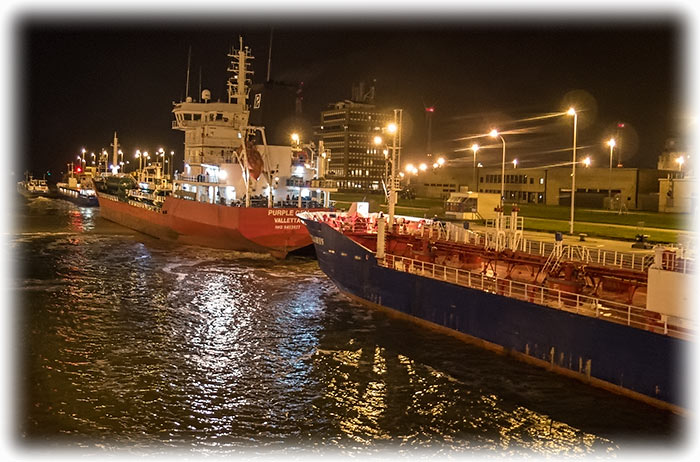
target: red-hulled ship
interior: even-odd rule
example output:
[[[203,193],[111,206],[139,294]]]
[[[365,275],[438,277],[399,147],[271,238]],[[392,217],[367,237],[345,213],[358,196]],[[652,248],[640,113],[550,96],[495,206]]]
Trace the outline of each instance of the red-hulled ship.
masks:
[[[139,169],[136,175],[112,174],[95,179],[102,217],[158,238],[217,248],[265,253],[282,258],[288,253],[311,245],[310,236],[296,214],[303,210],[323,210],[329,207],[329,193],[335,190],[332,182],[323,179],[328,157],[321,147],[301,146],[296,138],[291,146],[267,146],[264,127],[249,126],[248,95],[251,53],[240,40],[240,48],[229,53],[231,60],[228,70],[232,74],[227,83],[228,102],[210,102],[211,96],[208,90],[202,91],[201,100],[195,102],[190,96],[173,107],[173,128],[185,132],[184,172],[171,175],[163,168],[166,154],[162,150],[155,154],[155,162],[148,162],[152,155],[138,152]],[[117,141],[115,137],[113,166],[116,166]]]
[[[158,209],[142,202],[120,200],[117,196],[99,193],[101,216],[122,225],[161,239],[175,240],[184,244],[199,245],[209,247],[271,254],[276,257],[283,258],[290,252],[311,245],[310,235],[295,214],[306,209],[292,208],[235,207],[204,203],[170,197],[166,198]]]

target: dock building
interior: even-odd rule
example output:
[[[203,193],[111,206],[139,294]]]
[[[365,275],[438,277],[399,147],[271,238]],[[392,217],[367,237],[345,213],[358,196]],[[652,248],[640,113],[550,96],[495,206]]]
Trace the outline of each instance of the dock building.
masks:
[[[576,203],[578,207],[639,210],[655,211],[659,209],[659,182],[675,172],[665,170],[634,168],[616,168],[591,167],[576,169]],[[511,166],[505,170],[504,193],[505,201],[512,203],[529,203],[551,205],[569,205],[571,196],[571,167],[531,168],[515,168]],[[476,188],[471,187],[473,172],[472,167],[452,167],[448,166],[419,174],[410,178],[410,186],[418,196],[447,198],[451,192],[471,190],[488,193],[501,193],[501,168],[479,168],[476,177]]]

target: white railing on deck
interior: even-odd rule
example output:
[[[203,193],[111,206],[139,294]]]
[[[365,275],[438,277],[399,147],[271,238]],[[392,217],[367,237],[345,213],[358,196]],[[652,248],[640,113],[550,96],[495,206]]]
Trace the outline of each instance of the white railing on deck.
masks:
[[[610,250],[593,247],[566,244],[562,246],[563,252],[562,258],[575,261],[641,271],[645,271],[653,262],[653,254],[649,253],[629,252]],[[437,222],[431,223],[410,222],[412,223],[397,224],[394,228],[395,232],[402,234],[412,234],[427,237],[432,240],[441,240],[482,246],[486,244],[486,235],[466,229],[452,223]],[[367,219],[352,222],[339,220],[335,228],[356,233],[376,233],[376,221]],[[525,239],[519,249],[527,253],[544,256],[549,256],[554,249],[556,243],[543,241]],[[686,260],[682,260],[684,269]]]
[[[683,258],[684,251],[680,250],[667,250],[662,253],[661,262],[661,268],[667,271],[686,273],[695,271],[694,259]]]
[[[562,310],[679,338],[688,339],[694,338],[695,324],[688,320],[678,319],[678,324],[669,324],[668,317],[644,308],[595,297],[588,296],[497,277],[488,276],[481,272],[473,272],[394,255],[386,255],[386,259],[378,259],[378,264],[385,267],[443,281],[454,284]]]
[[[653,254],[649,253],[643,253],[627,252],[612,250],[607,250],[595,247],[581,246],[566,244],[562,246],[564,258],[607,266],[613,266],[626,269],[631,269],[641,271],[645,271],[653,261]],[[550,242],[531,240],[527,240],[524,245],[524,251],[531,254],[545,255],[549,255],[554,248],[555,244]]]
[[[653,262],[653,253],[629,252],[614,250],[607,250],[596,247],[580,246],[566,243],[562,246],[563,254],[561,258],[588,263],[641,271],[646,271]],[[411,234],[435,240],[441,240],[482,246],[486,245],[486,236],[482,233],[468,230],[452,223],[434,222],[430,220],[416,221],[405,221],[401,224],[396,224],[393,231],[402,234]],[[351,221],[340,216],[327,221],[331,226],[344,232],[363,233],[377,233],[376,218],[363,219]],[[520,246],[520,250],[530,254],[549,256],[554,249],[556,243],[545,241],[524,239]],[[675,266],[676,271],[685,272],[688,260],[680,258]]]
[[[163,213],[161,207],[155,206],[151,204],[146,203],[133,200],[128,200],[128,204],[132,206],[152,211],[159,213]]]
[[[156,194],[144,192],[140,190],[130,190],[128,191],[127,192],[128,196],[132,198],[137,198],[149,200],[154,201],[156,200]]]

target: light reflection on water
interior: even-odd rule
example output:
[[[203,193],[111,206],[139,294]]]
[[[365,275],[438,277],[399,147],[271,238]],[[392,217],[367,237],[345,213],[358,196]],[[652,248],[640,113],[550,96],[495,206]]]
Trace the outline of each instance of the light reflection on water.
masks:
[[[143,237],[99,218],[99,208],[87,213],[75,207],[43,204],[38,208],[26,207],[21,231],[13,240],[16,264],[21,336],[21,389],[27,390],[19,412],[22,439],[29,445],[54,444],[73,447],[190,448],[212,454],[253,448],[257,451],[357,451],[470,450],[495,455],[605,455],[645,439],[669,446],[678,420],[664,413],[504,358],[349,302],[341,296],[312,261],[297,259],[281,262],[228,252],[177,246]],[[45,224],[53,220],[55,232]]]

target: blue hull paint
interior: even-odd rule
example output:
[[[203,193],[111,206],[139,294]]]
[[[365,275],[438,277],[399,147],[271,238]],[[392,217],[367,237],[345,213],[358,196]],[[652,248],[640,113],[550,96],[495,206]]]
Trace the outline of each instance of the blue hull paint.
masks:
[[[628,390],[685,409],[684,370],[684,355],[687,351],[689,342],[663,335],[539,305],[378,266],[372,253],[327,225],[313,221],[304,220],[313,238],[320,267],[341,290],[365,300],[500,346],[509,351],[525,354],[563,369],[583,373],[589,360],[591,377],[612,385],[620,391]]]

